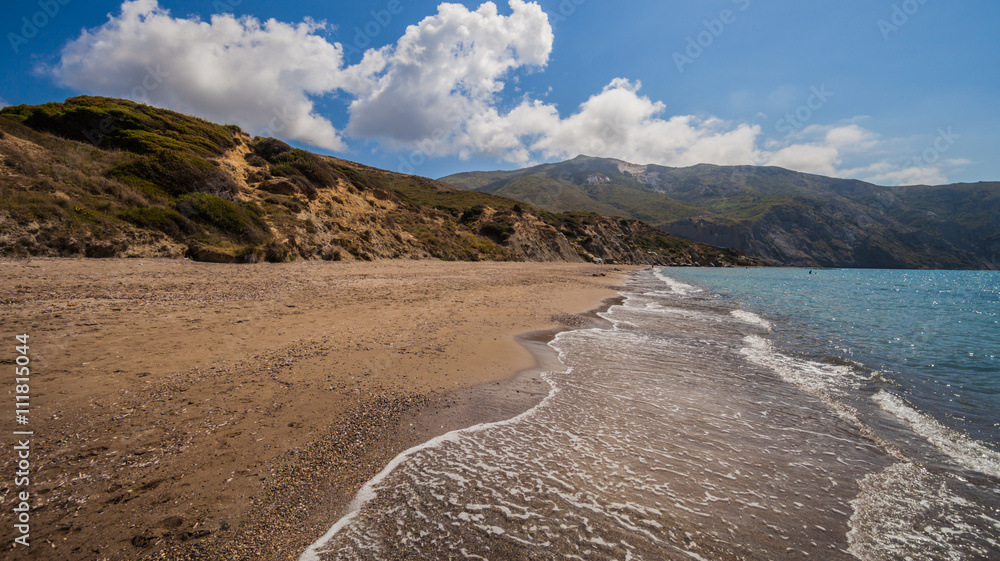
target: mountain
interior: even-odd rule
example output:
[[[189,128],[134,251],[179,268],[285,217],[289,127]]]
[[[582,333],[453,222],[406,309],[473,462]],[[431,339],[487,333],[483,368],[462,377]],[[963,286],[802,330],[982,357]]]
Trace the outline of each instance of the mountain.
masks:
[[[1000,269],[1000,186],[999,182],[937,186],[883,187],[860,181],[829,178],[772,167],[699,165],[681,168],[631,164],[624,161],[580,156],[573,160],[512,171],[460,173],[440,180],[461,188],[500,195],[533,204],[552,211],[585,211],[643,220],[669,233],[705,243],[734,248],[753,256],[789,266],[900,268]]]
[[[294,259],[363,260],[390,258],[431,258],[462,260],[588,261],[598,258],[619,263],[697,264],[723,266],[757,264],[737,252],[679,239],[634,219],[610,218],[587,212],[555,213],[495,195],[464,191],[426,178],[388,172],[344,160],[312,154],[271,138],[252,138],[233,125],[222,126],[181,114],[123,100],[83,96],[44,105],[7,107],[0,110],[0,256],[170,257],[222,262],[284,261]]]

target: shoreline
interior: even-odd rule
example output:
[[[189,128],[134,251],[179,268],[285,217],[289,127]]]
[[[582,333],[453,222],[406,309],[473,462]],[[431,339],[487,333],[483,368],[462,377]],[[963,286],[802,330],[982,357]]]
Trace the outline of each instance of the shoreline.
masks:
[[[530,348],[538,326],[551,326],[545,332],[579,328],[580,311],[616,294],[629,270],[585,264],[465,263],[406,261],[348,264],[220,265],[164,260],[5,260],[0,315],[11,330],[29,329],[39,373],[32,422],[45,436],[40,441],[33,539],[47,549],[47,558],[294,559],[328,529],[359,488],[401,451],[431,439],[426,436],[513,416],[534,406],[549,390],[531,369],[544,368]],[[10,550],[14,559],[32,557],[29,551]]]
[[[623,302],[626,297],[620,295],[603,298],[596,307],[586,311],[562,316],[560,325],[551,328],[531,331],[514,336],[515,340],[532,354],[536,364],[519,371],[510,379],[455,390],[405,413],[399,423],[399,442],[419,442],[402,450],[381,469],[355,491],[349,502],[340,505],[340,517],[331,521],[330,527],[310,545],[309,549],[320,541],[325,542],[334,535],[346,517],[357,512],[352,510],[362,491],[376,479],[391,472],[386,470],[389,466],[405,460],[404,456],[431,444],[433,440],[451,433],[509,420],[529,411],[541,403],[553,389],[541,376],[543,372],[566,369],[556,351],[548,345],[560,332],[593,328],[608,328],[613,324],[597,315]],[[322,554],[312,553],[304,559],[322,559]],[[362,498],[359,507],[368,500]],[[303,556],[308,552],[304,547]]]
[[[425,441],[454,430],[503,421],[530,410],[543,400],[551,391],[550,385],[541,378],[541,372],[565,369],[556,351],[548,345],[559,333],[579,329],[610,327],[611,323],[596,315],[625,300],[623,296],[611,296],[601,300],[595,307],[586,311],[567,315],[559,326],[514,335],[514,339],[531,354],[535,364],[518,371],[508,379],[459,389],[444,395],[426,406],[435,414],[425,417],[418,411],[419,419],[409,418],[408,422],[415,422],[415,429],[429,436]],[[458,427],[441,432],[445,426]]]

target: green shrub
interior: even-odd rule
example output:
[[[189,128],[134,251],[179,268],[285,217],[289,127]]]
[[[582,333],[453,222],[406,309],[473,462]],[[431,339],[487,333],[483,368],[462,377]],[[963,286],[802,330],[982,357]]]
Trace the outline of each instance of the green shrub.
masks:
[[[485,209],[482,205],[477,205],[463,212],[459,220],[460,223],[467,225],[474,223],[481,217]]]
[[[479,234],[493,241],[501,244],[507,241],[515,231],[512,226],[508,224],[502,224],[495,222],[488,222],[479,227]]]
[[[259,156],[268,161],[271,161],[278,156],[291,151],[292,147],[283,141],[269,137],[254,137],[251,147]]]
[[[301,176],[316,186],[321,187],[330,187],[336,185],[338,177],[338,173],[312,153],[299,149],[294,148],[279,139],[255,137],[252,146],[256,156],[270,163],[270,173],[275,176],[291,178]],[[249,156],[247,162],[254,163],[253,156]]]
[[[119,165],[109,170],[108,175],[142,191],[147,192],[151,186],[173,196],[197,191],[219,194],[235,193],[239,190],[232,178],[205,159],[185,152],[173,151],[164,151],[151,155],[141,156],[127,163]]]
[[[62,219],[66,218],[70,203],[64,201],[56,200],[47,193],[42,193],[30,191],[0,191],[0,208],[10,213],[11,217],[19,221]]]
[[[670,240],[669,241],[666,237],[660,236],[655,237],[655,241],[658,247],[665,249],[674,249],[676,244]]]
[[[337,177],[342,178],[348,182],[351,186],[363,191],[369,191],[379,189],[391,191],[383,179],[383,174],[377,171],[369,171],[364,173],[347,166],[335,165],[330,167],[337,175]]]
[[[250,165],[254,167],[258,167],[262,168],[267,166],[267,161],[256,153],[248,153],[245,157],[245,161]]]
[[[165,151],[170,152],[187,152],[186,146],[181,142],[164,135],[142,130],[117,130],[102,145],[106,148],[116,148],[139,154],[154,154]]]
[[[194,117],[125,100],[88,96],[77,96],[60,103],[49,103],[33,106],[23,105],[4,108],[0,114],[18,121],[35,130],[107,148],[118,148],[144,154],[169,148],[207,156],[218,155],[235,146],[233,130]]]
[[[251,201],[241,203],[242,207],[247,211],[259,218],[263,218],[266,214],[263,208],[255,202]]]
[[[182,215],[198,223],[213,226],[224,234],[252,244],[262,244],[270,238],[270,231],[265,222],[253,212],[249,211],[245,205],[239,205],[221,198],[205,193],[192,193],[180,197],[176,204],[177,211]]]
[[[174,210],[155,207],[141,208],[129,209],[118,213],[118,218],[148,230],[160,231],[175,239],[182,239],[186,235],[194,233],[197,227],[191,220]]]
[[[270,170],[273,175],[288,177],[293,177],[297,175],[301,175],[319,187],[331,187],[337,184],[337,179],[332,170],[314,155],[303,150],[295,149],[277,157]]]

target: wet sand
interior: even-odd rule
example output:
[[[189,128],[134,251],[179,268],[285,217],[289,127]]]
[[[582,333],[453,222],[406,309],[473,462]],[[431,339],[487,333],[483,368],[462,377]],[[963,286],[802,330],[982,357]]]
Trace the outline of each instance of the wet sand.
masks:
[[[1,356],[6,369],[14,367],[14,334],[28,333],[33,374],[28,430],[32,430],[31,547],[10,550],[14,535],[9,523],[0,530],[9,559],[294,559],[338,518],[356,490],[399,452],[450,430],[512,416],[542,399],[548,387],[529,370],[537,360],[514,335],[595,321],[579,314],[614,295],[629,268],[591,265],[409,261],[229,265],[163,260],[7,260],[0,263],[0,317],[11,345]],[[4,512],[10,512],[19,488],[9,476],[0,483]],[[14,473],[14,457],[6,453],[0,460],[4,473]],[[534,333],[527,348],[552,334]],[[14,402],[13,384],[7,384],[8,405]]]

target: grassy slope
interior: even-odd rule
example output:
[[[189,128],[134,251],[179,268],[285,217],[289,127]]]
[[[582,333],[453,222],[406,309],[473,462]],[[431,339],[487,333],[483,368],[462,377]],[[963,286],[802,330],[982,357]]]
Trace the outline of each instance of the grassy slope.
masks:
[[[42,148],[41,153],[28,144],[28,151],[7,151],[5,163],[17,172],[16,176],[2,184],[0,195],[4,210],[15,220],[36,222],[42,229],[42,237],[35,236],[35,246],[20,244],[16,253],[78,254],[83,243],[86,255],[100,257],[122,243],[119,233],[136,229],[167,234],[167,239],[207,245],[232,252],[273,241],[273,236],[261,219],[262,209],[255,204],[227,198],[237,191],[237,185],[209,159],[235,147],[239,128],[215,125],[195,118],[126,101],[83,96],[58,104],[7,107],[0,111],[0,132],[27,140]],[[135,238],[157,238],[134,231]],[[66,221],[66,227],[51,224]]]
[[[336,158],[317,156],[272,139],[250,138],[236,127],[218,125],[190,116],[115,99],[81,96],[59,103],[0,109],[0,252],[17,255],[85,255],[98,258],[116,255],[187,255],[195,259],[248,261],[322,257],[331,259],[429,256],[447,259],[519,259],[506,242],[518,227],[534,235],[564,235],[580,255],[589,255],[586,243],[597,249],[610,232],[624,236],[634,257],[651,250],[664,257],[682,252],[728,259],[734,255],[672,237],[649,227],[631,223],[622,225],[593,214],[555,214],[508,198],[458,189],[429,179],[392,173]],[[539,242],[522,236],[521,244]]]

